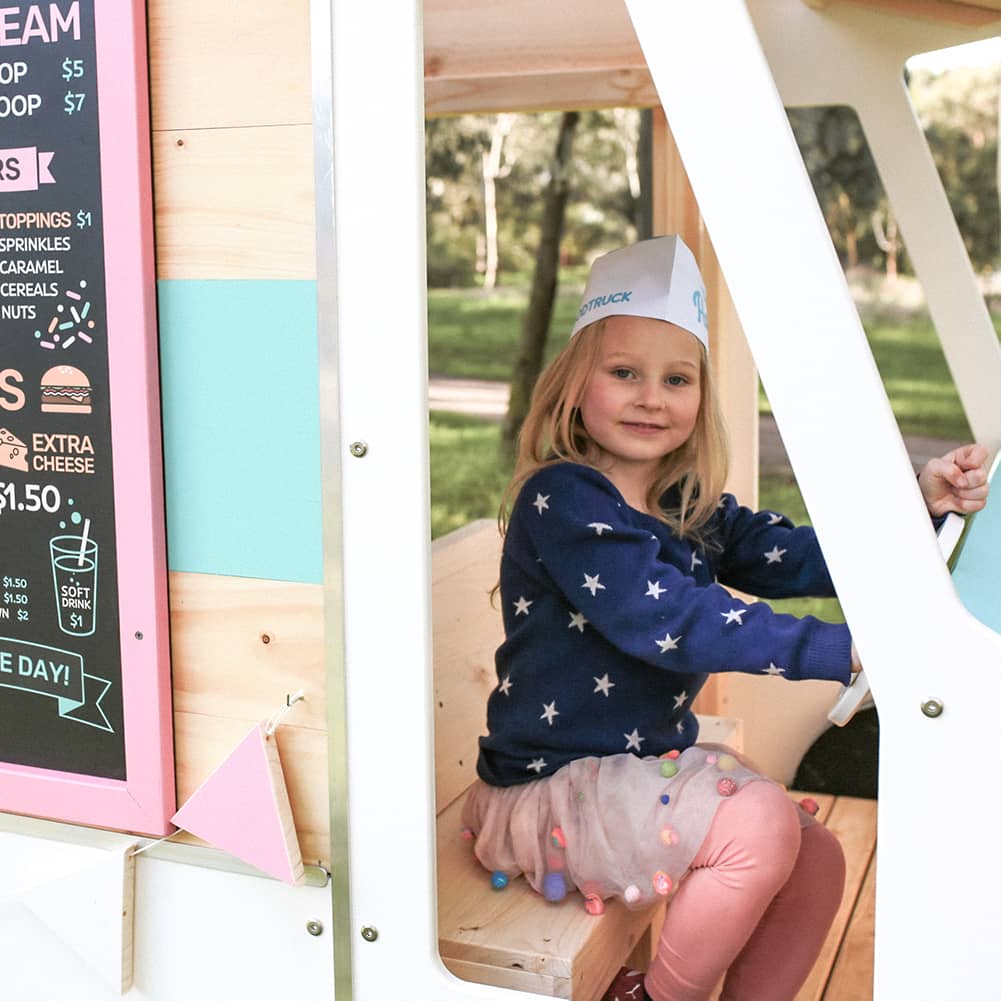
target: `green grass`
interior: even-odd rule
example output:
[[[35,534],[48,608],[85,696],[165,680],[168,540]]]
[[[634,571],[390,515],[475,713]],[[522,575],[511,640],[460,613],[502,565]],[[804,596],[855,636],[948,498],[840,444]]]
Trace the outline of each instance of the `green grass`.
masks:
[[[525,290],[501,288],[490,292],[479,290],[439,289],[429,291],[429,369],[432,373],[460,377],[507,381],[510,377],[514,356],[520,338],[522,318],[527,302]],[[571,328],[579,304],[580,288],[562,289],[556,301],[546,357],[547,361],[561,349]]]
[[[955,439],[970,438],[970,430],[933,326],[926,317],[917,317],[904,322],[874,320],[866,326],[871,348],[902,433],[924,434]]]
[[[971,439],[971,433],[936,333],[930,321],[925,316],[914,316],[902,319],[873,317],[864,321],[870,347],[900,429],[902,433],[958,440]],[[760,408],[763,413],[771,412],[769,404],[762,391],[760,398]]]
[[[433,412],[430,418],[431,519],[432,537],[443,535],[479,518],[496,518],[501,500],[511,472],[501,464],[499,456],[499,425],[472,417],[438,412]]]

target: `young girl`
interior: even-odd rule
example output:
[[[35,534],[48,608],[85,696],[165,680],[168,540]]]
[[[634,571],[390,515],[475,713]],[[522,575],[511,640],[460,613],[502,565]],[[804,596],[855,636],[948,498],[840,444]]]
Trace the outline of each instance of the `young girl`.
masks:
[[[593,914],[613,895],[640,907],[676,890],[644,988],[653,1001],[706,1000],[725,973],[724,1001],[781,1001],[794,998],[817,956],[841,899],[845,864],[838,841],[791,801],[780,786],[756,774],[727,749],[697,746],[698,724],[690,708],[709,672],[732,671],[848,682],[857,666],[847,626],[774,614],[766,603],[744,604],[721,585],[766,597],[834,593],[815,535],[772,512],[752,513],[722,491],[727,472],[727,445],[708,363],[705,291],[693,256],[678,236],[651,239],[606,255],[594,263],[572,339],[539,380],[521,438],[499,579],[506,638],[496,654],[498,685],[488,700],[488,736],[481,739],[477,782],[467,800],[463,821],[476,835],[475,853],[486,869],[512,876],[521,873],[551,901],[577,887]],[[970,445],[928,465],[919,480],[932,513],[978,510],[986,497],[985,449]]]

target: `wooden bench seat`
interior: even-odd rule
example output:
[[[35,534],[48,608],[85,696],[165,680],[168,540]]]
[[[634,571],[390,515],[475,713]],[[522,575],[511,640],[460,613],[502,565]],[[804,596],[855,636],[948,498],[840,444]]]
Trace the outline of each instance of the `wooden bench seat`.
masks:
[[[492,656],[503,635],[500,611],[490,603],[489,592],[497,579],[501,542],[494,522],[478,521],[433,543],[433,574],[438,907],[439,952],[447,968],[463,979],[579,1001],[597,1001],[621,966],[628,963],[645,969],[651,954],[651,924],[657,925],[663,904],[641,911],[630,911],[620,902],[608,902],[602,916],[588,915],[578,892],[557,903],[549,903],[519,877],[502,890],[493,889],[489,875],[474,858],[471,843],[461,836],[462,799],[475,776],[478,736],[485,731],[485,701],[496,682]],[[723,743],[741,749],[740,727],[735,721],[710,717],[702,718],[702,741]]]
[[[469,842],[460,835],[461,797],[438,817],[438,881],[439,947],[444,963],[454,974],[465,979],[527,990],[555,997],[589,1001],[599,998],[614,976],[646,934],[653,916],[650,910],[631,912],[619,902],[609,901],[602,916],[589,916],[579,893],[570,894],[564,901],[553,905],[536,893],[523,878],[514,879],[504,890],[493,890],[488,874],[475,859]]]

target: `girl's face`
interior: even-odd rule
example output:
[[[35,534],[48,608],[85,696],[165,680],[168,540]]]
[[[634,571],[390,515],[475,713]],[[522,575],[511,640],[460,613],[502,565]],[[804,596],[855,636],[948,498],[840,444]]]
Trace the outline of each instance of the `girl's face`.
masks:
[[[580,403],[580,415],[588,434],[605,455],[603,469],[621,490],[620,479],[634,486],[650,482],[660,460],[686,442],[694,430],[700,409],[702,346],[691,333],[668,322],[644,317],[614,316],[606,320],[596,363]]]

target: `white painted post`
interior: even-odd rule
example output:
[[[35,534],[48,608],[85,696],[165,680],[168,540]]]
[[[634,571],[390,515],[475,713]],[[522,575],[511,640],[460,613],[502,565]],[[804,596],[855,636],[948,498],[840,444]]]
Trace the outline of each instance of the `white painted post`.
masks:
[[[339,802],[334,802],[334,921],[337,1001],[383,1001],[390,996],[471,1001],[524,1001],[528,994],[459,981],[444,969],[437,947],[432,712],[428,467],[422,43],[421,4],[328,0],[313,38],[330,50],[313,54],[330,76],[313,87],[331,94],[329,162],[317,164],[318,191],[329,197],[328,231],[317,233],[321,248],[332,239],[330,261],[321,256],[319,324],[324,463],[325,551],[331,685],[346,711],[331,739],[347,758],[331,761]]]
[[[881,732],[876,987],[878,1001],[939,1001],[943,997],[981,996],[996,976],[996,944],[1001,934],[1001,880],[985,872],[983,860],[994,856],[1001,800],[981,792],[992,762],[996,709],[1001,700],[1001,637],[974,620],[959,603],[941,557],[866,339],[787,121],[781,99],[745,3],[734,0],[626,0],[631,16],[762,377],[880,707]],[[945,713],[934,720],[922,715],[921,703],[933,696],[945,704]]]

